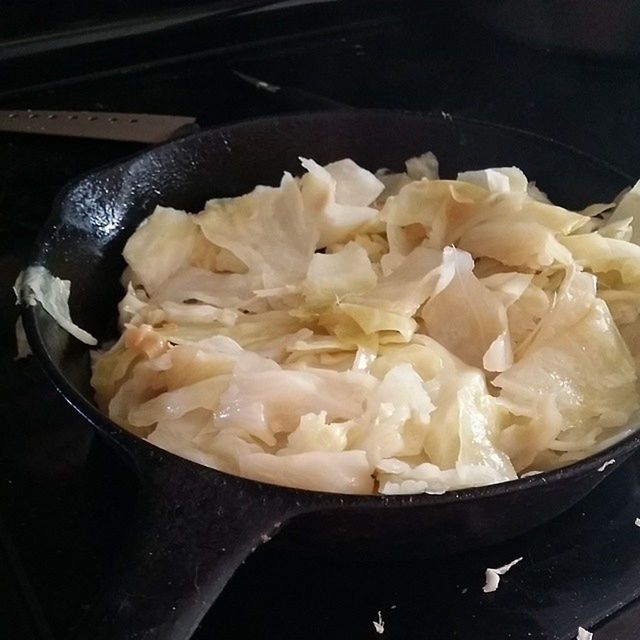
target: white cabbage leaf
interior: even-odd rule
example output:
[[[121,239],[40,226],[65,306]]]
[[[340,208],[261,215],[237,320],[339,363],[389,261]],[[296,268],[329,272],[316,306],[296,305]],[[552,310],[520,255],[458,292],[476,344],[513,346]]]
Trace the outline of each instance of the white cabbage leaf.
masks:
[[[596,232],[601,236],[618,240],[622,240],[627,242],[631,241],[633,230],[632,228],[633,218],[629,217],[613,221],[608,221],[598,227]]]
[[[377,209],[369,206],[384,189],[384,185],[372,174],[358,167],[354,168],[351,161],[340,161],[325,168],[309,159],[301,159],[302,165],[307,171],[300,181],[300,187],[306,219],[315,225],[319,232],[318,249],[334,243],[348,241],[360,230],[376,222],[380,216]],[[344,184],[344,180],[349,173],[356,180],[353,185]]]
[[[199,230],[194,217],[182,211],[158,206],[151,215],[143,221],[128,240],[123,251],[123,256],[133,272],[137,281],[143,285],[148,294],[152,295],[165,280],[189,264]]]
[[[529,197],[536,201],[541,202],[547,204],[551,204],[551,203],[546,193],[541,190],[537,185],[535,181],[528,182],[527,193]]]
[[[424,433],[423,448],[429,462],[416,463],[412,460],[389,464],[389,459],[378,462],[378,477],[382,493],[440,492],[471,485],[495,483],[515,478],[515,473],[507,457],[498,450],[493,441],[496,435],[496,415],[499,410],[493,398],[489,395],[483,375],[479,370],[467,366],[436,341],[425,336],[416,336],[417,342],[403,347],[388,347],[373,365],[372,372],[378,376],[403,362],[411,363],[417,373],[423,380],[434,408],[429,415],[429,424]]]
[[[412,182],[411,178],[405,173],[393,173],[386,169],[381,169],[376,172],[376,176],[384,186],[384,188],[377,201],[377,204],[383,205],[389,197],[397,195],[403,187]]]
[[[390,172],[388,169],[379,169],[375,174],[378,179],[384,184],[384,190],[378,198],[378,203],[383,204],[391,196],[397,195],[402,188],[413,181],[424,179],[433,180],[439,180],[439,163],[437,157],[431,152],[427,152],[419,156],[412,157],[405,161],[405,172],[397,173]]]
[[[405,255],[423,241],[437,249],[453,243],[477,256],[491,257],[509,266],[534,268],[558,262],[566,265],[571,259],[570,254],[558,241],[556,236],[573,232],[588,222],[590,218],[556,206],[537,201],[527,196],[526,191],[491,192],[481,186],[467,182],[442,180],[436,181],[423,180],[406,185],[395,197],[387,199],[382,212],[383,218],[387,223],[387,230],[390,246],[390,260],[397,253]],[[504,241],[504,227],[509,227],[509,242]]]
[[[390,369],[366,399],[366,408],[361,420],[364,424],[364,428],[355,428],[354,447],[358,449],[364,449],[371,464],[376,466],[382,459],[399,456],[410,456],[419,455],[423,448],[426,431],[430,422],[430,413],[435,409],[423,381],[409,363],[402,363]]]
[[[548,266],[556,262],[565,265],[570,264],[572,260],[570,252],[559,241],[556,234],[547,227],[534,221],[508,220],[504,220],[488,221],[473,227],[464,233],[458,243],[459,247],[477,256],[485,256],[499,261],[508,266],[532,269]],[[508,228],[509,243],[505,242],[503,238],[498,239],[499,234],[505,234],[505,228]]]
[[[491,192],[495,192],[500,193],[513,191],[514,192],[527,193],[529,183],[524,173],[516,167],[501,167],[475,171],[467,171],[458,173],[457,180],[478,185]]]
[[[431,180],[437,180],[439,177],[439,163],[437,158],[433,152],[426,152],[424,154],[410,158],[405,162],[406,174],[410,180],[420,180],[424,178]]]
[[[618,222],[626,219],[631,218],[632,234],[629,240],[636,244],[640,244],[640,179],[633,187],[623,194],[613,212],[608,218],[608,223]]]
[[[513,415],[540,420],[540,400],[551,395],[562,418],[561,431],[548,448],[553,450],[588,449],[605,430],[624,426],[640,405],[638,396],[636,371],[634,361],[611,316],[606,304],[595,296],[595,276],[575,271],[569,272],[553,306],[542,320],[536,332],[517,363],[494,379],[493,384],[501,390],[499,400]]]
[[[329,254],[316,253],[311,260],[303,286],[304,295],[310,304],[317,305],[332,303],[350,293],[364,293],[377,285],[377,277],[366,250],[352,240],[339,251]]]
[[[43,308],[56,322],[59,326],[82,342],[92,346],[97,344],[97,340],[89,333],[81,328],[72,321],[69,308],[69,300],[71,288],[70,281],[61,279],[54,276],[44,267],[40,265],[34,265],[19,274],[14,286],[14,290],[17,300],[28,306],[33,306],[40,303]]]
[[[607,303],[614,319],[621,330],[624,325],[637,321],[640,313],[640,246],[616,237],[602,236],[608,230],[604,227],[595,232],[562,238],[563,243],[570,251],[577,264],[598,276],[598,295]],[[617,223],[610,223],[608,227],[612,227]]]
[[[348,433],[355,423],[351,420],[336,422],[327,422],[327,410],[317,413],[310,413],[302,415],[298,425],[287,437],[287,446],[279,450],[279,454],[301,453],[307,451],[344,451],[348,445]]]
[[[234,273],[216,273],[197,267],[186,267],[167,279],[154,293],[152,299],[154,303],[161,304],[167,301],[178,302],[197,301],[221,308],[262,310],[267,308],[266,302],[257,300],[255,291],[262,286],[261,276],[257,273],[238,274]]]
[[[169,322],[179,324],[207,324],[218,322],[226,326],[233,326],[238,319],[239,314],[236,310],[227,308],[221,308],[202,303],[191,303],[177,302],[169,300],[160,303],[160,307],[163,313],[163,319]]]
[[[130,280],[128,281],[126,294],[119,303],[118,309],[119,324],[121,331],[127,323],[134,323],[150,310],[149,298],[145,290],[141,287],[135,288]]]
[[[618,273],[623,283],[640,283],[640,246],[626,241],[609,237],[603,237],[599,231],[594,233],[573,235],[561,238],[561,242],[571,253],[573,260],[580,266],[596,274],[604,274],[614,271]]]
[[[365,294],[357,295],[357,291],[344,297],[345,301],[374,307],[405,316],[413,316],[419,308],[433,292],[438,278],[438,269],[442,260],[442,251],[420,246],[401,259],[396,267],[378,281],[376,286]]]
[[[193,441],[206,426],[210,418],[210,413],[204,409],[195,409],[178,418],[160,420],[153,431],[145,439],[152,444],[182,457],[210,467],[218,467],[217,459],[194,445]]]
[[[507,307],[499,295],[483,284],[473,273],[474,262],[471,254],[451,247],[445,247],[438,281],[432,296],[425,305],[421,313],[427,333],[468,364],[475,367],[483,367],[489,371],[504,371],[512,364],[513,356],[506,311]]]
[[[352,159],[344,159],[323,166],[324,168],[335,182],[335,200],[337,204],[356,206],[367,206],[376,200],[381,193],[384,186],[373,174],[359,166]]]
[[[271,447],[275,444],[277,433],[294,431],[303,415],[325,411],[330,421],[347,420],[359,415],[371,383],[370,376],[354,372],[342,372],[308,368],[296,370],[286,370],[275,365],[276,369],[259,372],[249,372],[234,375],[227,389],[222,395],[214,416],[214,428],[242,428]]]
[[[248,267],[247,278],[258,278],[264,288],[269,288],[298,283],[304,278],[316,247],[318,234],[313,220],[304,213],[303,198],[297,182],[286,173],[279,188],[257,187],[249,194],[237,198],[208,201],[204,211],[197,217],[196,222],[211,243],[226,249]],[[243,275],[235,274],[240,282]]]
[[[374,482],[371,473],[371,469],[364,451],[355,450],[345,451],[313,451],[279,456],[268,453],[258,453],[241,456],[239,462],[239,474],[245,477],[275,484],[312,490],[338,493],[367,494],[373,492]]]

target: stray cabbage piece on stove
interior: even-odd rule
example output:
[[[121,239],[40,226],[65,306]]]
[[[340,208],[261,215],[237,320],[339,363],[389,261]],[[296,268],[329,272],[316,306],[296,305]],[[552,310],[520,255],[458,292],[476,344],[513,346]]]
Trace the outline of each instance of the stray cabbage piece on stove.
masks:
[[[406,173],[369,172],[347,158],[324,166],[303,158],[301,178],[285,173],[278,187],[258,186],[243,197],[213,199],[196,215],[159,206],[129,239],[124,250],[126,293],[119,306],[121,335],[115,344],[94,354],[92,382],[99,407],[113,420],[156,446],[225,472],[280,485],[341,493],[433,493],[506,481],[564,465],[593,453],[627,434],[640,405],[636,378],[640,353],[640,247],[632,241],[640,226],[638,185],[614,203],[595,204],[577,213],[555,205],[516,167],[463,172],[454,180],[439,180],[435,155],[408,159]]]

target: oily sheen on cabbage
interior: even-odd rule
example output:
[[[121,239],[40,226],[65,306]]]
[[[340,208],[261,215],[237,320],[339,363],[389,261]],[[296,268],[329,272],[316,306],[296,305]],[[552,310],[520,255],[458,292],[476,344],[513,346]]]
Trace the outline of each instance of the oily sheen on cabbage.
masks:
[[[522,474],[552,469],[588,455],[628,433],[639,407],[637,372],[640,349],[640,253],[633,219],[640,215],[638,185],[613,203],[595,204],[578,213],[556,206],[516,167],[463,172],[454,180],[439,180],[436,158],[429,153],[406,162],[406,173],[368,172],[347,158],[324,166],[303,158],[301,178],[285,173],[279,186],[259,186],[244,196],[211,200],[196,215],[159,206],[128,240],[123,253],[128,266],[122,277],[126,293],[119,306],[121,336],[111,347],[94,352],[92,382],[99,407],[117,423],[155,445],[191,460],[229,473],[280,485],[340,493],[433,493],[512,480]]]

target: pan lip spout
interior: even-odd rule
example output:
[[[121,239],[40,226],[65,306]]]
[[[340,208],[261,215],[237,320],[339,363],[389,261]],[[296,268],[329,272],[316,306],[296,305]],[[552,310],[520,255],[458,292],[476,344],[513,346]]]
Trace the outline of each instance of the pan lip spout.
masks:
[[[598,474],[603,477],[617,466],[606,464],[613,460],[621,462],[640,446],[640,430],[635,431],[611,446],[587,457],[560,468],[502,483],[451,491],[441,494],[427,494],[387,495],[378,493],[367,495],[332,493],[274,485],[228,474],[183,458],[157,447],[117,425],[99,411],[67,378],[51,357],[42,333],[41,321],[45,313],[40,305],[23,305],[22,316],[27,338],[35,355],[53,384],[69,404],[95,428],[123,451],[140,474],[144,475],[150,464],[163,465],[177,464],[193,472],[210,474],[212,481],[232,478],[248,490],[252,487],[261,492],[280,496],[284,499],[325,508],[421,508],[452,503],[489,499],[505,494],[543,489],[584,475]],[[61,203],[82,184],[91,179],[98,179],[108,170],[126,171],[139,160],[161,149],[177,149],[195,139],[205,139],[249,127],[259,127],[267,122],[281,126],[304,119],[317,123],[331,117],[346,122],[358,118],[377,117],[400,118],[414,118],[449,123],[453,126],[478,126],[511,133],[563,148],[614,174],[623,182],[631,182],[631,177],[606,162],[572,147],[539,135],[511,127],[469,118],[440,114],[426,114],[418,112],[382,109],[363,109],[350,111],[328,111],[309,113],[299,113],[253,119],[212,127],[150,149],[86,173],[64,187],[55,200],[52,214],[44,224],[38,236],[29,265],[46,265],[51,248],[51,236],[61,222]]]

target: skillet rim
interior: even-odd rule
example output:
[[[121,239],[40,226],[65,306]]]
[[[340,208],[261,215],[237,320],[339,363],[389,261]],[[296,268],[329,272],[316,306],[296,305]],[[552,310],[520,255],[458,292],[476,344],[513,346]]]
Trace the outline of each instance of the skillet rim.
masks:
[[[22,303],[21,315],[29,344],[50,381],[65,400],[102,435],[106,435],[125,454],[139,476],[145,477],[140,463],[143,456],[150,460],[157,457],[161,464],[178,464],[188,467],[192,473],[208,473],[227,482],[240,482],[263,492],[276,492],[328,508],[381,508],[420,507],[493,498],[504,494],[532,490],[598,471],[604,463],[614,460],[619,465],[640,446],[640,428],[608,447],[580,460],[559,468],[534,475],[495,484],[461,489],[440,494],[421,493],[400,495],[336,493],[288,487],[254,480],[220,471],[184,458],[154,445],[118,426],[86,399],[65,376],[50,356],[41,333],[39,320],[45,312],[39,303],[33,306]],[[458,125],[470,125],[531,139],[579,156],[591,163],[618,175],[622,181],[632,182],[633,178],[610,163],[572,146],[542,135],[515,127],[446,113],[427,113],[411,110],[370,108],[369,109],[296,112],[217,124],[168,142],[151,147],[84,172],[64,185],[53,200],[51,212],[43,224],[34,243],[27,266],[45,265],[50,248],[48,242],[52,232],[60,223],[61,203],[82,183],[91,178],[98,179],[103,172],[132,163],[160,149],[166,149],[220,131],[227,131],[266,123],[330,117],[351,118],[361,115],[394,117],[406,116]],[[602,474],[602,479],[617,467],[611,464],[611,470]]]

